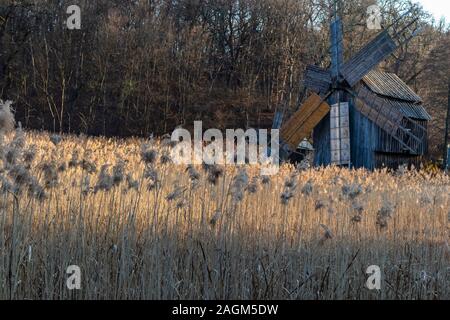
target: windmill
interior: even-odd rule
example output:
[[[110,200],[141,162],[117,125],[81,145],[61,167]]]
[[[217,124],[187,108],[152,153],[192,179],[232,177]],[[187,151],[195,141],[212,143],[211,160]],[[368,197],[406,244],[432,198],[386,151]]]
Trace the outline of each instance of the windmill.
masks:
[[[306,68],[304,85],[311,93],[296,113],[282,125],[282,113],[277,111],[274,121],[274,128],[280,128],[280,157],[286,158],[295,151],[298,145],[314,131],[315,165],[326,165],[333,164],[347,166],[373,168],[381,166],[396,166],[405,162],[412,163],[417,162],[427,151],[427,123],[431,118],[423,107],[421,99],[395,74],[380,72],[373,69],[394,52],[397,48],[410,41],[418,33],[418,18],[414,16],[413,10],[407,12],[389,26],[381,31],[376,37],[345,62],[343,56],[343,24],[337,13],[337,1],[335,1],[334,15],[330,26],[331,36],[331,66],[327,69],[312,65]]]

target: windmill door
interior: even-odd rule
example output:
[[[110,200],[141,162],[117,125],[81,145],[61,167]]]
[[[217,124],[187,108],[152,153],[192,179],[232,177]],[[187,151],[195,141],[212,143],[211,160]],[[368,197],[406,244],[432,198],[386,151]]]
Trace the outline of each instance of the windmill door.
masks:
[[[351,160],[350,151],[350,135],[349,112],[349,102],[341,102],[331,106],[330,121],[330,130],[331,138],[330,136],[331,150],[331,163],[337,165],[350,165]]]

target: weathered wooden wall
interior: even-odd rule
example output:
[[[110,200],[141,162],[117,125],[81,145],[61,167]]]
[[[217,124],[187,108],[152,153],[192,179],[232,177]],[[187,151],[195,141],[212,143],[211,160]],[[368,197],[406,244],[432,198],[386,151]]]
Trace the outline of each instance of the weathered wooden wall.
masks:
[[[331,161],[330,138],[330,115],[328,114],[315,128],[313,132],[313,139],[314,143],[313,144],[315,149],[314,162],[314,166],[325,166],[330,165]]]
[[[380,167],[386,167],[395,168],[405,163],[412,165],[418,166],[422,160],[422,156],[428,152],[427,138],[424,139],[425,143],[421,147],[421,154],[417,155],[411,155],[405,154],[400,144],[370,120],[361,114],[355,107],[352,100],[350,103],[350,117],[351,149],[352,167],[359,168],[363,167],[371,170]],[[325,166],[331,164],[330,143],[330,119],[328,114],[316,127],[313,135],[315,151],[314,165],[318,166]],[[418,121],[419,124],[426,127],[427,121]]]
[[[352,100],[350,104],[350,121],[352,166],[357,168],[364,167],[368,169],[375,169],[374,155],[374,151],[377,147],[380,128],[358,111],[357,111]]]
[[[423,156],[416,156],[397,154],[387,153],[375,152],[375,164],[376,168],[380,168],[384,167],[396,169],[400,166],[406,164],[407,164],[410,168],[413,164],[415,168],[419,168],[421,163],[423,163]]]

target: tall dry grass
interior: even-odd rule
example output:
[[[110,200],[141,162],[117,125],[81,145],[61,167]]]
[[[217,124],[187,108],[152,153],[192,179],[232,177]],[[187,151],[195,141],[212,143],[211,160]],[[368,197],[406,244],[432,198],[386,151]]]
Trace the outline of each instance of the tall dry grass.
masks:
[[[18,130],[4,139],[1,146],[0,243],[0,299],[441,299],[450,298],[449,205],[450,178],[443,174],[432,175],[422,172],[352,171],[336,168],[300,170],[286,164],[275,177],[261,177],[257,167],[186,167],[173,165],[167,155],[171,144],[167,141],[122,140],[66,136],[62,137]],[[367,267],[378,264],[382,270],[382,291],[370,291],[365,287]],[[77,264],[82,270],[81,290],[69,291],[66,286],[66,267]]]

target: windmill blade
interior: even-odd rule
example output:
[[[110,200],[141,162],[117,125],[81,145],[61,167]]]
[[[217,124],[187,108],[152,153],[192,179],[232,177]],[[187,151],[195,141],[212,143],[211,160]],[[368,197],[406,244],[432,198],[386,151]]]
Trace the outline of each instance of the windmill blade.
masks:
[[[280,136],[283,144],[285,144],[291,151],[295,151],[299,145],[312,131],[317,124],[329,113],[331,108],[326,101],[314,92],[304,103],[301,107],[285,124],[281,129]]]
[[[351,87],[352,87],[358,82],[373,68],[388,57],[390,55],[400,46],[410,41],[419,31],[418,23],[419,19],[415,15],[414,9],[412,9],[403,15],[365,46],[349,60],[344,65],[341,70],[341,74]]]
[[[377,37],[364,47],[354,56],[348,61],[344,65],[341,69],[341,74],[351,87],[353,87],[357,83],[373,68],[395,51],[397,47],[397,45],[387,31],[382,31]]]
[[[406,117],[392,104],[387,100],[380,97],[373,93],[364,86],[360,86],[355,93],[357,99],[356,104],[356,109],[382,129],[387,133],[395,140],[406,150],[413,154],[418,154],[423,140],[426,136],[426,129],[415,123]],[[413,130],[405,128],[413,126]]]
[[[306,68],[304,79],[304,83],[305,87],[320,95],[328,92],[331,86],[332,82],[331,75],[330,71],[326,70],[314,65],[311,65]]]

